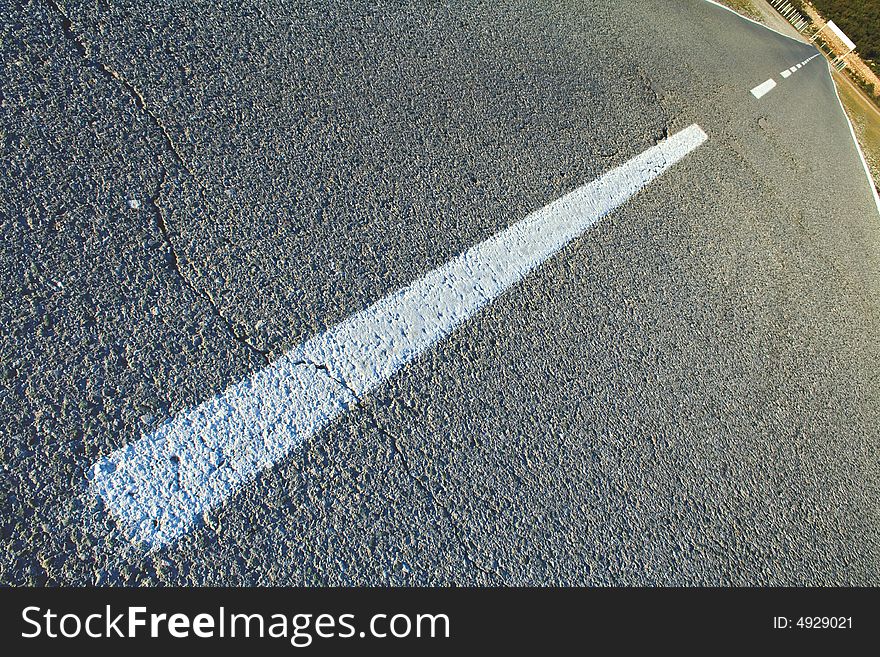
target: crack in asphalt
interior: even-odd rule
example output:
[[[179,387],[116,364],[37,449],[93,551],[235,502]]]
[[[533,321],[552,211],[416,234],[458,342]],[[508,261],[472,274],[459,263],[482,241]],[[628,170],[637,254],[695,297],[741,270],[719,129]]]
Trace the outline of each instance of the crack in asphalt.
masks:
[[[259,348],[250,341],[249,337],[236,331],[234,324],[222,311],[208,289],[201,289],[185,274],[171,236],[173,232],[166,219],[158,200],[167,181],[167,171],[163,169],[163,176],[149,202],[155,211],[157,225],[164,242],[169,252],[170,264],[187,289],[207,302],[213,313],[224,325],[232,338],[260,357],[266,364],[270,363],[268,352]]]
[[[412,471],[407,457],[400,447],[396,438],[382,427],[378,427],[379,432],[385,435],[389,442],[392,454],[400,460],[403,471],[416,485],[428,499],[431,504],[446,520],[452,528],[452,533],[464,556],[466,562],[488,577],[499,577],[504,583],[504,578],[496,571],[489,570],[476,561],[472,554],[475,550],[464,538],[463,531],[447,506],[438,500],[431,487]]]
[[[130,81],[118,71],[112,68],[92,54],[92,50],[83,38],[77,34],[72,20],[61,4],[56,0],[46,0],[47,4],[62,18],[62,31],[65,36],[74,46],[84,60],[99,71],[105,76],[113,80],[125,89],[134,100],[137,107],[147,115],[160,132],[164,142],[174,157],[200,188],[204,190],[205,185],[193,171],[189,164],[180,151],[164,124],[150,108],[142,92]]]
[[[363,401],[363,399],[340,375],[336,374],[325,364],[305,359],[301,360],[293,361],[292,365],[301,365],[314,367],[315,369],[324,373],[333,381],[350,392],[354,399],[355,404]]]
[[[164,124],[154,112],[150,109],[142,92],[121,74],[95,57],[85,40],[76,33],[72,19],[62,6],[55,0],[46,0],[47,4],[61,17],[63,34],[73,45],[86,63],[92,66],[124,88],[134,100],[136,106],[148,116],[161,134],[163,142],[174,158],[189,175],[200,189],[204,192],[205,186],[195,174],[178,148]],[[150,200],[156,214],[157,225],[170,254],[170,264],[188,289],[208,303],[214,314],[225,326],[230,336],[236,341],[258,356],[268,365],[269,361],[268,352],[259,348],[250,341],[249,337],[238,332],[230,319],[226,317],[208,289],[200,290],[184,272],[176,249],[171,238],[172,231],[167,222],[158,201],[163,187],[167,182],[167,170],[163,170],[163,176]]]
[[[653,143],[656,144],[669,138],[670,134],[669,126],[671,121],[666,103],[665,98],[660,95],[651,76],[644,71],[639,67],[635,67],[636,75],[645,87],[648,92],[653,96],[654,100],[662,115],[663,119],[662,125],[658,131],[652,136]]]
[[[670,117],[665,99],[659,94],[651,78],[640,68],[634,68],[635,78],[644,86],[646,91],[652,96],[662,115],[662,123],[656,128],[646,127],[645,136],[646,140],[654,146],[670,138],[670,126],[673,117]],[[613,143],[599,147],[595,154],[604,160],[617,158],[623,151],[616,145]]]

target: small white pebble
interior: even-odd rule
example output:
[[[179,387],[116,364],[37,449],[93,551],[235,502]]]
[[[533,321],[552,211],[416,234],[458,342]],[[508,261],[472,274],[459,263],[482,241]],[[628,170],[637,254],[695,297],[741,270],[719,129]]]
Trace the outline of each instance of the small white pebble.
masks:
[[[140,209],[141,205],[141,202],[137,199],[129,199],[127,202],[127,206],[131,209],[136,210]]]

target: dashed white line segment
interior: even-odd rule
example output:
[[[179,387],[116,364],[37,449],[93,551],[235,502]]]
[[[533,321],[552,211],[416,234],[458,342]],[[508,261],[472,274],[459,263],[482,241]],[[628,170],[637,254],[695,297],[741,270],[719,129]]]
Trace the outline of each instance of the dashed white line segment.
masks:
[[[768,93],[777,86],[777,84],[774,79],[771,78],[750,90],[752,94],[755,98],[759,99]]]
[[[777,86],[776,81],[772,78],[769,79],[751,90],[752,95],[759,99],[768,93]],[[817,54],[781,72],[780,74],[783,79],[787,79],[794,73],[819,55]]]
[[[540,209],[393,294],[296,347],[266,367],[196,407],[181,412],[152,433],[113,452],[93,464],[89,485],[131,540],[157,548],[183,535],[202,517],[308,437],[315,434],[409,363],[613,210],[622,204],[708,139],[703,130],[695,123],[609,172]]]
[[[820,55],[817,53],[803,61],[781,72],[780,74],[785,80],[789,77],[794,73],[801,68],[806,65],[815,58]]]

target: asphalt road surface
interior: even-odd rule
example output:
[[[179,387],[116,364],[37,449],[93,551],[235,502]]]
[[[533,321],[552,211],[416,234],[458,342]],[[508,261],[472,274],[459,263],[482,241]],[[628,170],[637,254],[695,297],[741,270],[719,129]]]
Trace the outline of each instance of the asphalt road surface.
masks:
[[[0,262],[2,533],[0,580],[3,584],[589,584],[880,584],[880,215],[824,60],[811,48],[702,1],[412,2],[108,3],[15,1],[0,19]],[[579,187],[598,179],[696,123],[707,140],[404,365],[160,545],[136,541],[90,483],[96,462],[147,439],[289,352]],[[771,78],[776,85],[760,98],[749,92]]]

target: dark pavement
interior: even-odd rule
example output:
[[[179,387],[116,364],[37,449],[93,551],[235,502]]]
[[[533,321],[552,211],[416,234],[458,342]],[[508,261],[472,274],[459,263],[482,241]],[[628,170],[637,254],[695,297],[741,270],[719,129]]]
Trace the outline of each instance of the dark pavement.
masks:
[[[880,218],[825,63],[818,57],[785,81],[778,74],[816,51],[701,1],[373,2],[139,3],[17,2],[0,19],[0,232],[0,437],[3,500],[0,581],[4,584],[880,584]],[[96,460],[218,392],[302,342],[693,122],[707,131],[708,142],[336,422],[242,490],[177,543],[149,553],[129,543],[87,488],[86,473]],[[772,76],[779,86],[758,101],[748,91]]]

